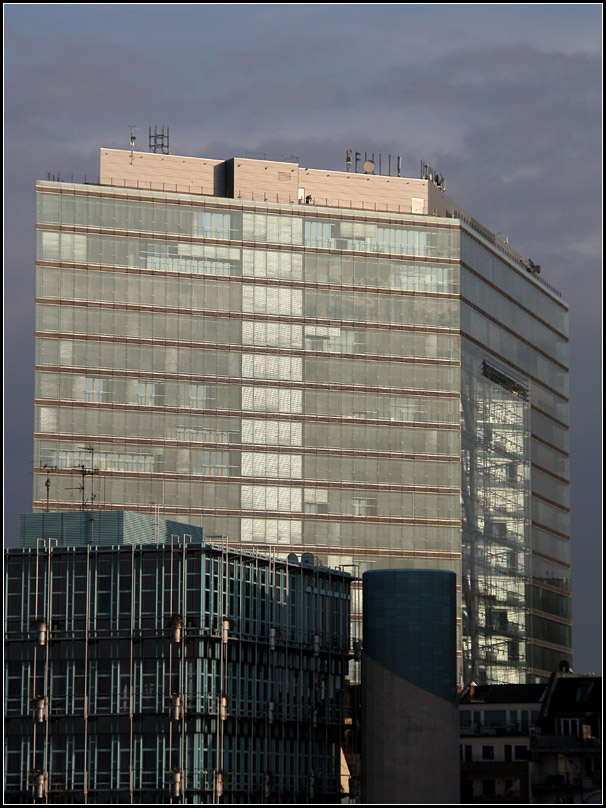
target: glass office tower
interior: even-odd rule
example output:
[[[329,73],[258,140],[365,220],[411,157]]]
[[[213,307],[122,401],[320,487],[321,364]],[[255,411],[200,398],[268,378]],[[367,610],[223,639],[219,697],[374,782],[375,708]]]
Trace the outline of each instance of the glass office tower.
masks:
[[[218,161],[102,150],[100,185],[45,181],[38,184],[36,411],[34,509],[59,509],[90,507],[162,512],[162,517],[203,525],[206,535],[225,534],[236,545],[314,552],[326,565],[350,564],[358,571],[390,567],[449,569],[459,576],[462,678],[483,682],[516,682],[547,675],[570,650],[567,433],[566,305],[511,249],[453,204],[431,181],[308,170],[291,163],[250,160]]]

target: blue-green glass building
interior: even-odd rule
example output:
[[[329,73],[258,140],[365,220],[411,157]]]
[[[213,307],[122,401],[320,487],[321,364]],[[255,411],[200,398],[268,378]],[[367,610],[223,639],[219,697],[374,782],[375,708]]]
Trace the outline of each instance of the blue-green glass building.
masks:
[[[437,180],[307,169],[293,162],[236,158],[224,161],[102,148],[100,182],[90,185],[46,180],[37,184],[37,285],[34,510],[133,510],[204,527],[206,535],[228,535],[232,546],[316,553],[327,567],[348,563],[360,573],[375,568],[429,568],[457,573],[459,682],[522,682],[545,678],[571,650],[568,418],[567,305],[536,268],[447,197]]]
[[[11,803],[287,803],[338,802],[341,796],[341,743],[344,726],[344,690],[349,656],[350,575],[308,564],[191,540],[195,526],[171,524],[172,535],[156,543],[152,525],[146,542],[61,546],[56,539],[39,537],[35,545],[5,551],[5,801]]]

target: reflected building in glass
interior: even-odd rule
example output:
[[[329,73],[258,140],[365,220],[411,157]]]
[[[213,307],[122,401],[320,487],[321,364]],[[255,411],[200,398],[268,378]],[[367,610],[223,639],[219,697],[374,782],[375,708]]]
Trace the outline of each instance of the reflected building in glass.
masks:
[[[158,511],[162,517],[204,526],[205,535],[226,534],[235,546],[315,553],[326,566],[351,565],[356,572],[381,568],[454,570],[458,577],[461,679],[478,683],[523,682],[547,676],[570,651],[567,305],[533,266],[461,209],[432,180],[306,169],[295,163],[235,158],[227,161],[102,149],[99,185],[43,181],[37,185],[37,323],[34,509],[76,508]]]

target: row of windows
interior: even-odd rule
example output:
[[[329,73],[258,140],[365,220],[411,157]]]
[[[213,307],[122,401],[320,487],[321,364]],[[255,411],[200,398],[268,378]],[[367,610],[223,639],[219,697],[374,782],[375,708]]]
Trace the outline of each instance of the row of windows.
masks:
[[[458,337],[449,334],[394,331],[383,329],[357,329],[335,326],[301,325],[297,323],[269,322],[261,320],[244,320],[214,316],[138,311],[123,311],[112,308],[38,304],[36,312],[36,330],[41,331],[132,337],[150,339],[232,345],[249,345],[351,354],[375,354],[387,356],[458,360],[459,356]],[[278,303],[273,312],[278,313]]]
[[[130,404],[142,406],[161,406],[199,409],[228,410],[286,415],[331,416],[341,419],[370,419],[457,424],[460,418],[458,398],[429,396],[420,397],[358,392],[345,392],[338,390],[291,389],[284,387],[254,387],[228,383],[196,384],[171,380],[153,381],[117,375],[107,376],[84,376],[79,374],[38,372],[36,376],[36,398],[95,403]]]
[[[317,447],[365,451],[384,451],[436,455],[456,455],[461,447],[458,429],[446,430],[389,425],[379,426],[347,424],[338,423],[334,424],[281,420],[188,415],[154,411],[148,412],[80,407],[72,408],[67,404],[62,407],[37,406],[35,412],[35,432],[68,435],[87,435],[88,439],[119,435],[126,439],[151,439],[161,442],[166,440],[184,442],[240,444],[262,444],[274,446],[304,446],[309,449]],[[501,480],[511,485],[518,481],[516,463],[508,462],[504,470],[508,475]]]
[[[460,240],[461,260],[473,268],[486,279],[516,300],[522,301],[527,308],[558,331],[564,336],[568,336],[568,313],[565,307],[556,302],[549,293],[543,291],[528,278],[516,271],[511,270],[507,264],[491,252],[487,250],[465,233],[461,233]],[[469,284],[469,277],[467,273],[465,277],[461,279],[463,296],[468,297],[467,290]]]
[[[458,293],[458,268],[453,266],[434,266],[410,263],[395,259],[288,252],[193,243],[189,240],[165,242],[131,236],[38,232],[37,237],[37,260],[83,263],[146,269],[162,272],[262,278],[376,288],[385,288],[423,292]],[[135,276],[111,278],[115,273],[104,273],[105,279],[87,280],[88,272],[49,268],[43,287],[38,287],[39,296],[70,298],[83,284],[90,284],[91,299],[97,299],[96,290],[114,288],[117,300],[121,300],[128,285],[135,282]],[[156,285],[164,284],[176,294],[176,281],[168,278],[155,280]],[[153,303],[151,299],[143,298],[140,302]]]
[[[391,388],[452,392],[458,392],[460,383],[460,368],[456,366],[415,363],[395,363],[387,361],[358,359],[345,363],[341,359],[316,356],[312,358],[282,354],[241,353],[236,351],[157,346],[136,343],[104,342],[88,339],[53,339],[40,337],[37,341],[37,364],[68,368],[107,369],[213,377],[251,380],[255,379],[302,382],[321,384]]]
[[[248,452],[196,449],[180,449],[169,447],[151,447],[146,451],[136,446],[123,446],[120,451],[100,443],[95,445],[94,466],[101,471],[146,472],[231,476],[240,476],[348,482],[359,484],[383,482],[397,485],[438,486],[458,489],[460,481],[460,464],[458,460],[434,462],[422,459],[386,459],[374,457],[350,457],[336,454],[328,456],[311,454],[305,455],[276,452]],[[83,465],[90,469],[90,451],[66,441],[56,442],[40,440],[37,445],[35,465],[76,470]],[[512,500],[503,495],[503,505]]]
[[[108,198],[98,196],[77,197],[67,194],[53,194],[37,193],[37,221],[71,226],[100,227],[218,239],[253,241],[344,250],[455,258],[458,251],[459,235],[455,226],[451,229],[396,227],[370,221],[349,222],[345,220],[292,217],[285,214],[253,213],[187,206],[183,201],[179,204],[143,202],[115,196]]]
[[[479,278],[462,268],[462,297],[508,327],[520,336],[564,365],[568,365],[568,340],[543,324],[530,314],[522,310],[519,306]],[[521,298],[521,302],[526,306],[526,298]]]
[[[431,295],[405,296],[380,292],[355,292],[349,289],[337,290],[314,285],[304,289],[243,282],[239,280],[223,281],[157,277],[148,275],[90,270],[61,270],[61,283],[51,276],[58,271],[44,266],[40,269],[37,290],[38,297],[61,297],[67,299],[138,305],[151,305],[177,307],[186,311],[239,312],[263,315],[275,315],[363,322],[391,325],[408,325],[459,329],[459,300]]]
[[[334,646],[348,650],[349,602],[348,580],[340,576],[321,575],[292,566],[270,571],[251,557],[222,564],[219,556],[208,556],[203,548],[189,547],[187,551],[164,546],[101,550],[88,557],[86,552],[52,552],[49,564],[38,565],[36,553],[13,554],[6,567],[7,617],[11,631],[33,632],[39,619],[52,620],[50,631],[85,631],[80,619],[87,618],[90,629],[100,626],[101,617],[131,636],[131,612],[138,630],[145,615],[153,619],[145,625],[170,637],[177,643],[192,630],[196,636],[203,628],[221,637],[223,613],[231,621],[229,630],[232,637],[254,636],[268,644],[272,626],[282,638],[312,644],[314,631],[322,647]],[[198,664],[208,665],[208,659],[219,655],[219,647],[201,640],[187,649],[187,656],[200,657]],[[233,643],[226,651],[226,660],[244,660],[239,650]],[[117,643],[108,652],[123,655],[124,647]],[[32,654],[35,644],[24,649],[15,645],[18,653]],[[175,639],[175,618],[180,617],[179,639]],[[151,654],[155,666],[157,657],[144,643],[141,650]],[[103,625],[108,632],[111,627],[107,621]]]

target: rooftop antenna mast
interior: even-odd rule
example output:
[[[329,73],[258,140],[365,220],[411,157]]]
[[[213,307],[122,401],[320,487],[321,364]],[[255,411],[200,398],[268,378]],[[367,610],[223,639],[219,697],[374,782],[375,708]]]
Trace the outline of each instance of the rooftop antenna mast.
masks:
[[[130,132],[130,161],[132,166],[134,159],[134,147],[136,138],[134,134],[135,131],[139,131],[135,124],[129,124]]]
[[[79,472],[82,477],[82,484],[71,490],[80,490],[82,496],[81,509],[82,511],[86,510],[87,501],[85,495],[85,480],[86,476],[95,476],[99,474],[99,469],[94,467],[94,448],[92,445],[89,445],[78,448],[91,453],[91,463],[90,468],[83,463],[75,467]],[[94,500],[96,496],[94,492],[94,485],[91,480],[91,487],[90,506],[91,512],[94,508]]]
[[[46,491],[46,512],[48,513],[50,510],[49,504],[50,488],[51,484],[50,477],[50,472],[58,470],[56,466],[49,466],[48,464],[44,464],[43,468],[47,470],[46,473],[47,474],[45,483]]]
[[[154,130],[152,134],[152,129],[150,125],[149,130],[149,151],[153,153],[169,154],[169,127],[166,128],[166,134],[164,131],[164,126],[162,126],[160,132],[158,132],[158,127],[154,125]]]

